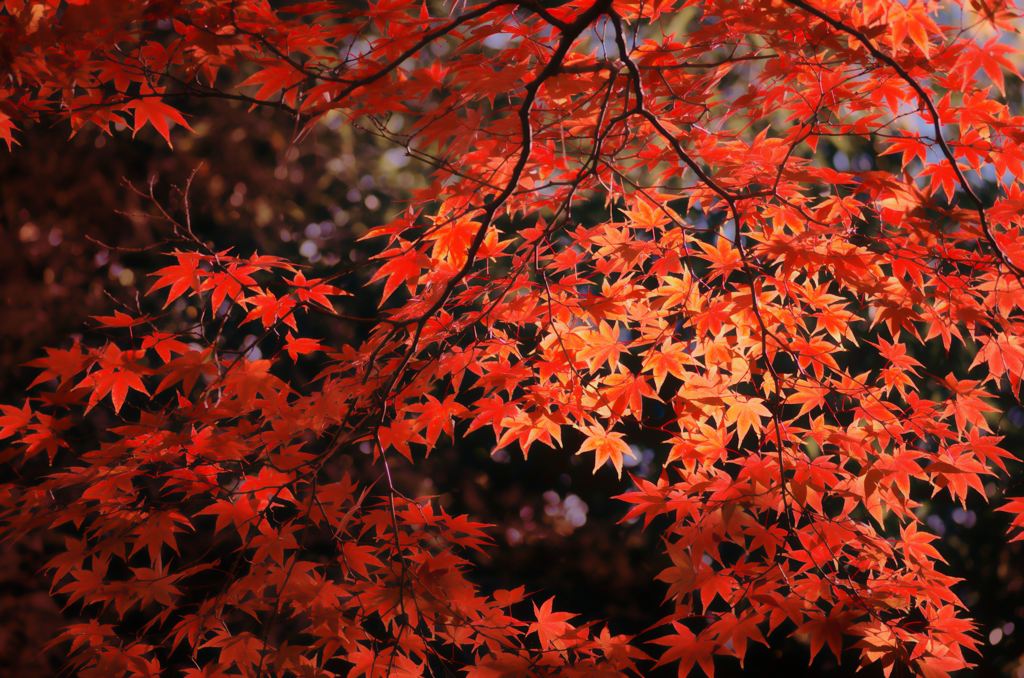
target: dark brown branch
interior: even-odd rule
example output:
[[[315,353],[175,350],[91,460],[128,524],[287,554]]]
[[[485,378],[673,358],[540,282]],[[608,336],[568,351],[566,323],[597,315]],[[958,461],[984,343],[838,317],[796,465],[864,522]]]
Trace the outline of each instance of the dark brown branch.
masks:
[[[912,88],[930,115],[935,139],[954,174],[958,183],[973,205],[984,237],[1002,263],[1016,275],[1020,281],[1024,278],[1024,270],[1013,264],[996,240],[989,224],[984,204],[966,178],[944,136],[940,115],[931,97],[921,84],[898,62],[891,56],[883,52],[859,29],[834,17],[802,0],[785,0],[790,4],[818,18],[833,28],[848,35],[856,40],[876,59],[889,67]]]

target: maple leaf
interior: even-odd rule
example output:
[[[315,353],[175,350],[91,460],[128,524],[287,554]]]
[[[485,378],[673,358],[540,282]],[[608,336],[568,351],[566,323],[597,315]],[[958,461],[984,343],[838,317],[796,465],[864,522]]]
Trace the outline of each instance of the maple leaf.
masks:
[[[115,310],[113,316],[92,316],[92,319],[100,323],[101,327],[112,328],[122,328],[129,329],[149,323],[152,320],[146,316],[134,316]]]
[[[301,271],[297,273],[289,284],[296,288],[296,293],[299,300],[303,302],[312,302],[330,311],[334,312],[334,307],[330,299],[331,296],[352,296],[351,293],[324,282],[316,278],[307,280]]]
[[[261,662],[265,649],[265,643],[249,632],[234,634],[221,630],[211,639],[199,646],[205,648],[220,648],[220,661],[223,665],[235,667],[244,674],[250,673]]]
[[[415,420],[417,430],[426,429],[425,440],[429,450],[434,448],[442,432],[449,436],[454,436],[454,419],[464,414],[467,410],[465,406],[457,402],[455,395],[451,394],[440,400],[428,394],[422,403],[416,403],[408,406],[406,410],[419,413]]]
[[[175,511],[168,511],[148,514],[143,522],[136,530],[135,541],[130,554],[137,552],[144,548],[148,551],[151,563],[156,564],[161,563],[161,551],[164,544],[177,554],[178,550],[175,534],[184,531],[183,528],[191,528],[191,523],[187,517]]]
[[[389,424],[378,428],[377,433],[381,448],[385,450],[392,448],[396,450],[408,460],[412,462],[411,442],[420,442],[413,420],[407,419],[395,419]]]
[[[386,258],[385,263],[380,266],[369,281],[373,282],[387,277],[380,303],[383,304],[394,292],[400,285],[404,284],[410,293],[414,293],[423,269],[429,265],[429,259],[419,251],[411,247],[406,250],[390,250],[374,258]]]
[[[200,351],[190,350],[168,362],[162,371],[163,377],[153,393],[158,394],[179,383],[182,394],[188,394],[202,376],[211,374],[216,372],[216,368],[211,359],[213,354],[211,348]]]
[[[259,319],[264,329],[268,329],[274,325],[280,320],[297,332],[297,324],[294,317],[295,300],[289,296],[278,297],[271,293],[261,292],[246,298],[246,304],[253,306],[242,322],[248,322]]]
[[[191,289],[195,291],[199,289],[201,272],[199,266],[202,259],[200,255],[194,252],[176,252],[174,255],[178,263],[163,268],[150,275],[158,276],[158,280],[150,287],[147,294],[151,294],[166,287],[170,288],[164,304],[164,308]]]
[[[9,151],[13,150],[13,147],[19,143],[13,138],[13,133],[17,128],[9,115],[0,110],[0,139],[5,142]]]
[[[69,640],[71,641],[70,650],[72,654],[82,650],[84,646],[99,647],[109,640],[117,636],[114,625],[103,624],[95,620],[69,625],[59,637],[53,640],[53,644]]]
[[[679,504],[670,501],[667,495],[669,486],[665,478],[661,477],[656,484],[631,474],[630,476],[638,491],[625,493],[614,498],[633,504],[622,521],[631,521],[643,515],[645,529],[650,526],[651,522],[660,515],[669,511],[673,506],[678,510]]]
[[[837,660],[841,658],[843,634],[849,630],[853,616],[840,605],[836,605],[826,614],[815,614],[798,628],[796,632],[807,634],[811,645],[809,665],[826,643]]]
[[[285,91],[284,98],[285,103],[295,106],[298,92],[293,87],[307,78],[305,73],[290,64],[280,64],[278,65],[268,65],[254,73],[248,78],[236,86],[241,88],[258,85],[260,89],[253,95],[257,99],[268,99],[280,92]]]
[[[764,645],[769,645],[760,628],[761,617],[756,613],[738,616],[734,613],[730,612],[723,615],[709,630],[709,634],[713,633],[720,639],[728,639],[727,646],[739,660],[742,668],[748,642],[752,640]]]
[[[624,347],[619,336],[619,330],[614,323],[610,324],[603,321],[598,324],[597,331],[589,331],[585,333],[584,345],[578,352],[579,358],[588,362],[591,369],[598,369],[606,364],[613,369],[617,367],[620,354],[624,351]]]
[[[657,638],[650,641],[667,647],[658,662],[659,667],[675,660],[679,663],[678,676],[689,676],[694,665],[699,665],[707,677],[713,678],[715,672],[713,659],[714,645],[707,639],[696,635],[688,628],[679,622],[673,622],[672,627],[675,633]]]
[[[89,387],[91,391],[87,409],[91,409],[101,400],[109,394],[116,413],[120,413],[122,407],[130,390],[134,390],[148,396],[149,394],[142,380],[142,370],[137,361],[138,357],[134,351],[123,352],[112,344],[108,344],[100,354],[97,369],[90,372],[76,387]]]
[[[581,454],[591,451],[595,454],[594,473],[605,463],[610,460],[620,479],[625,457],[636,458],[632,449],[623,439],[625,434],[618,432],[610,432],[598,425],[593,425],[585,430],[588,436],[581,445],[576,454]]]
[[[188,124],[183,115],[176,109],[162,101],[158,97],[153,96],[133,100],[124,105],[124,109],[134,111],[133,137],[147,124],[151,125],[164,139],[169,147],[173,148],[170,137],[170,124],[173,123],[181,126],[190,131],[194,131]]]
[[[880,154],[883,155],[901,153],[901,165],[905,168],[916,158],[923,164],[926,159],[928,147],[919,137],[904,134],[886,140],[887,146]],[[905,198],[906,194],[898,194],[890,198],[886,198],[882,202],[883,206],[895,210],[904,211],[917,205]]]
[[[350,568],[353,572],[363,577],[370,577],[370,570],[384,567],[383,562],[376,557],[376,550],[372,547],[351,542],[346,542],[341,546],[344,553],[343,563],[346,568]]]
[[[151,349],[155,351],[161,360],[166,363],[172,360],[173,355],[183,355],[189,351],[188,345],[178,339],[176,335],[162,332],[154,332],[142,338],[141,348],[143,351]]]
[[[300,355],[305,355],[317,351],[322,351],[326,349],[320,342],[314,339],[306,337],[297,337],[289,331],[286,337],[285,349],[292,360],[297,360]]]
[[[1024,540],[1024,498],[1020,497],[1015,497],[1008,500],[1006,504],[995,509],[999,511],[1012,514],[1012,520],[1010,528],[1012,541],[1017,541]]]
[[[76,341],[70,349],[63,349],[45,348],[46,356],[27,362],[27,366],[40,368],[42,372],[33,380],[29,387],[36,386],[52,379],[57,379],[62,383],[66,382],[84,370],[90,360],[90,355],[82,351],[80,344]]]
[[[0,439],[7,438],[17,435],[20,431],[26,429],[33,417],[33,413],[29,406],[29,402],[25,402],[21,408],[10,406],[0,404]]]
[[[239,534],[245,534],[248,527],[254,525],[258,513],[255,501],[247,497],[240,497],[234,500],[224,500],[218,501],[197,512],[196,515],[212,515],[216,517],[214,532],[218,533],[230,527],[234,527]]]
[[[916,523],[911,523],[901,529],[902,545],[906,554],[908,561],[926,566],[933,560],[938,560],[944,562],[939,552],[930,544],[937,538],[933,535],[918,531]]]
[[[991,396],[987,392],[977,387],[978,382],[974,380],[958,379],[953,375],[948,375],[946,382],[954,395],[953,402],[949,404],[947,409],[952,411],[958,429],[965,430],[967,422],[983,430],[990,430],[984,414],[998,411],[981,398]]]
[[[715,245],[702,242],[698,243],[704,252],[703,257],[708,260],[713,271],[711,279],[718,277],[727,278],[730,273],[742,267],[743,263],[738,250],[726,238],[719,236]]]
[[[297,499],[290,488],[293,475],[288,473],[276,470],[268,466],[264,466],[254,475],[249,477],[238,486],[237,493],[253,497],[256,505],[256,510],[261,511],[268,507],[272,501],[293,502]]]
[[[427,239],[432,241],[431,259],[449,264],[454,267],[462,266],[465,262],[471,245],[481,227],[480,224],[470,219],[453,219],[441,224],[433,228]]]
[[[738,439],[742,440],[752,428],[756,434],[763,430],[762,420],[773,416],[760,398],[732,397],[727,399],[728,403],[725,416],[726,423],[736,425]]]
[[[502,607],[509,607],[520,602],[526,598],[526,591],[525,586],[521,586],[514,589],[498,589],[493,592],[492,596],[496,604]]]
[[[648,398],[656,401],[660,399],[651,387],[648,378],[642,375],[625,372],[618,372],[607,376],[603,381],[604,389],[601,396],[609,402],[609,411],[616,417],[620,417],[628,413],[639,420],[643,417],[643,399]]]
[[[657,350],[649,350],[644,357],[643,370],[652,372],[654,377],[655,390],[659,392],[666,378],[670,374],[680,379],[684,379],[686,374],[684,366],[692,362],[683,345],[666,340]]]
[[[553,611],[554,598],[550,598],[539,606],[533,605],[533,612],[536,620],[529,625],[526,633],[536,633],[543,649],[563,649],[567,647],[565,640],[566,636],[573,630],[573,626],[567,622],[577,616],[570,613]]]

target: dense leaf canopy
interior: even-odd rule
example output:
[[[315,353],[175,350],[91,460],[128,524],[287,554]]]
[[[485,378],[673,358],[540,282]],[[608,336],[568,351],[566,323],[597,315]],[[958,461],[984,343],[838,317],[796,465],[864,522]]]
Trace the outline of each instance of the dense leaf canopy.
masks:
[[[811,655],[845,653],[874,670],[941,676],[970,666],[980,641],[925,520],[927,502],[939,494],[962,504],[1017,467],[999,432],[999,394],[1018,396],[1024,367],[1024,120],[1008,107],[1007,89],[1019,87],[1016,11],[997,1],[629,0],[299,3],[258,0],[4,0],[0,5],[0,137],[13,155],[34,152],[22,135],[42,124],[76,135],[126,134],[180,143],[200,121],[190,111],[208,98],[283,111],[298,139],[324,125],[351,126],[384,139],[423,167],[428,183],[364,236],[370,260],[346,258],[322,275],[282,255],[213,246],[193,228],[189,183],[174,208],[153,200],[169,230],[145,296],[94,318],[92,331],[36,357],[30,393],[0,408],[3,461],[16,471],[0,488],[0,534],[12,544],[49,530],[62,538],[44,571],[70,619],[59,639],[79,675],[431,675],[465,672],[468,676],[706,674],[779,636],[804,639]],[[621,635],[615,618],[586,620],[543,591],[487,586],[474,573],[494,540],[490,527],[394,480],[397,466],[414,466],[472,434],[517,455],[582,455],[595,472],[619,478],[620,518],[657,535],[664,602],[640,636]],[[1024,498],[993,497],[993,508],[1011,513],[1011,540],[1024,531]],[[656,471],[634,474],[642,443],[655,451]],[[866,156],[819,153],[840,140]],[[921,362],[928,349],[946,357],[935,365]],[[339,342],[331,324],[354,328]],[[371,313],[355,302],[371,293]]]

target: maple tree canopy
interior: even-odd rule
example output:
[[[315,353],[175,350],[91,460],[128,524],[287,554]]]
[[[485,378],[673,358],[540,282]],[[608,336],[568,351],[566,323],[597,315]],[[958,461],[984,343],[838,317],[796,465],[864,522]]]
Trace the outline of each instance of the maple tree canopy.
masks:
[[[78,675],[584,676],[706,673],[779,636],[881,671],[942,676],[970,666],[980,641],[921,510],[933,495],[985,498],[984,479],[1016,469],[999,433],[996,395],[1018,396],[1024,368],[1024,120],[1007,108],[1006,87],[1018,84],[1017,12],[1001,0],[667,0],[270,2],[266,0],[3,0],[0,4],[0,136],[10,153],[33,153],[24,131],[41,124],[71,135],[158,135],[170,145],[191,133],[190,103],[211,97],[286,111],[300,136],[325,121],[372,130],[421,163],[429,180],[390,222],[372,225],[373,259],[319,277],[280,256],[212,248],[193,232],[188,213],[170,214],[166,260],[137,304],[95,319],[100,327],[33,360],[34,387],[19,401],[0,406],[3,462],[19,470],[0,486],[0,532],[8,543],[50,530],[64,541],[44,570],[69,620],[57,643]],[[474,564],[495,538],[489,527],[396,484],[391,473],[478,429],[498,448],[525,455],[582,455],[598,474],[621,475],[620,516],[661,538],[665,600],[642,636],[621,635],[616,620],[577,617],[548,592],[488,588],[474,578]],[[874,151],[869,165],[832,162],[818,147],[839,137]],[[629,474],[639,433],[659,439],[653,475]],[[1024,530],[1024,498],[994,496],[990,509],[1011,512],[1013,540]],[[330,342],[315,329],[333,321],[357,324],[351,343]],[[921,362],[925,347],[973,360],[936,369]],[[364,319],[349,304],[367,288],[379,299],[377,313]],[[338,461],[364,452],[372,473],[356,473]]]

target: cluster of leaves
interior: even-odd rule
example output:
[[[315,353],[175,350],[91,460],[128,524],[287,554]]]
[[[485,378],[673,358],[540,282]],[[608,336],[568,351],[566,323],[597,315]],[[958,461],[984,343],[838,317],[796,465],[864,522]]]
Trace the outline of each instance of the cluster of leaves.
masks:
[[[210,250],[194,235],[187,215],[173,227],[185,246],[155,276],[148,303],[97,319],[111,338],[47,351],[28,399],[2,408],[3,461],[26,468],[23,478],[0,487],[2,534],[13,541],[47,528],[66,533],[66,546],[47,566],[55,595],[88,618],[60,636],[81,674],[156,674],[173,667],[192,675],[419,675],[445,665],[477,676],[634,674],[664,665],[713,673],[715,656],[745,657],[749,645],[780,631],[808,639],[812,656],[853,644],[864,663],[940,676],[966,667],[978,641],[917,509],[937,492],[963,503],[1012,458],[993,429],[991,396],[1005,384],[1016,394],[1024,373],[1021,120],[1002,101],[1008,78],[1020,79],[1003,34],[1017,17],[998,3],[864,1],[818,5],[799,0],[641,2],[572,0],[557,7],[500,0],[433,13],[426,5],[381,1],[351,12],[333,3],[6,1],[0,14],[5,78],[0,85],[0,135],[10,146],[31,118],[64,116],[76,133],[85,125],[151,127],[170,143],[172,126],[189,127],[176,101],[213,96],[290,110],[306,128],[331,115],[370,127],[431,167],[430,185],[395,219],[368,234],[382,246],[369,277],[382,285],[378,317],[360,320],[349,312],[346,274],[315,280],[281,257]],[[492,431],[496,447],[593,454],[595,472],[621,472],[636,454],[629,435],[641,430],[663,441],[660,477],[638,477],[621,496],[624,518],[658,531],[665,548],[666,609],[646,645],[528,599],[524,589],[483,591],[472,582],[471,558],[490,544],[485,526],[396,488],[391,465],[417,462],[443,442],[478,429]],[[815,161],[818,142],[835,136],[857,139],[894,158],[892,167],[838,168]],[[931,373],[912,355],[917,346],[972,352],[971,373]],[[313,316],[366,323],[366,333],[346,346],[329,346],[308,329]],[[345,460],[367,451],[377,474],[348,474]],[[608,218],[581,224],[581,205],[604,204]],[[88,425],[102,407],[121,421],[104,432]],[[1024,525],[1019,498],[1002,506]]]
[[[524,602],[524,588],[481,595],[464,576],[464,551],[480,550],[489,543],[480,523],[359,483],[330,463],[338,450],[360,441],[341,438],[375,390],[352,379],[330,377],[351,351],[331,352],[311,338],[294,336],[298,316],[314,311],[333,314],[338,299],[349,294],[324,280],[308,279],[292,265],[275,257],[179,252],[174,263],[159,271],[151,291],[167,290],[165,306],[182,297],[202,299],[220,326],[252,324],[264,336],[236,351],[211,350],[206,318],[173,334],[158,330],[159,318],[118,313],[96,319],[102,327],[130,335],[126,341],[51,351],[31,364],[42,370],[36,381],[55,386],[43,400],[61,407],[89,411],[103,400],[124,416],[131,391],[151,398],[145,412],[111,431],[118,438],[82,455],[7,505],[2,520],[19,534],[71,524],[77,536],[67,536],[64,551],[47,563],[55,592],[72,605],[81,602],[93,609],[94,620],[70,625],[60,640],[68,640],[86,675],[102,672],[157,674],[161,668],[147,642],[113,643],[118,626],[100,621],[108,612],[123,622],[144,611],[143,633],[166,632],[166,652],[193,656],[207,648],[219,650],[218,666],[247,675],[260,672],[320,675],[334,657],[345,657],[356,674],[416,674],[429,648],[422,636],[458,647],[469,641],[487,650],[480,671],[516,672],[564,664],[569,653],[583,672],[608,664],[629,669],[638,655],[625,638],[570,625],[571,614],[552,612],[552,600],[536,608],[528,623],[511,616],[511,608]],[[66,446],[73,418],[44,414],[25,407],[2,406],[2,437],[18,434],[20,463],[42,454],[52,463]],[[330,359],[317,388],[288,383],[273,374],[274,366],[325,352]],[[435,441],[446,424],[440,408],[422,408],[425,435]],[[257,344],[265,347],[279,324],[287,330],[276,352],[266,359],[252,357]],[[315,453],[308,450],[331,434],[335,443]],[[194,541],[196,529],[208,530],[213,541]],[[537,658],[523,649],[530,646],[551,654]],[[420,661],[395,650],[409,649]]]

